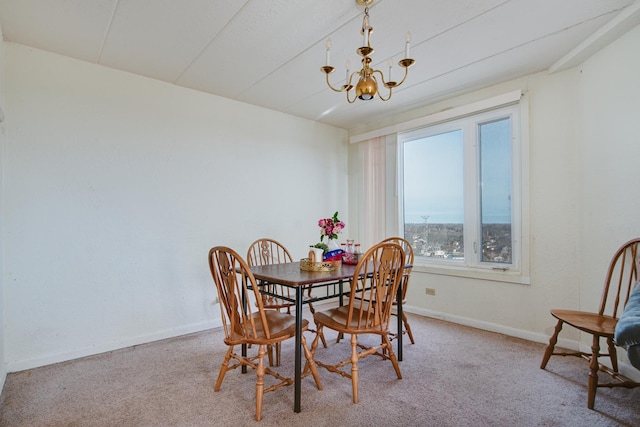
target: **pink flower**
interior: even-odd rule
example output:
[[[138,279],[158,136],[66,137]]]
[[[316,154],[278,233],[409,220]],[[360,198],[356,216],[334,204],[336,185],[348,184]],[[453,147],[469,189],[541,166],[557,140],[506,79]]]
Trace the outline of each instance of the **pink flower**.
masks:
[[[318,221],[318,225],[321,229],[320,233],[321,235],[321,242],[326,234],[330,239],[337,239],[339,232],[340,234],[345,227],[345,223],[338,219],[338,212],[335,212],[332,218],[323,218]]]

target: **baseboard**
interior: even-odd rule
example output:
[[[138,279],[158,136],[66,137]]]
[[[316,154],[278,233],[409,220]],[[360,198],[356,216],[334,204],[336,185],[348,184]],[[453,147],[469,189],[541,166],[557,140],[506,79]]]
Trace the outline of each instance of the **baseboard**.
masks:
[[[478,320],[425,309],[408,305],[403,307],[403,310],[412,313],[434,318],[480,329],[498,333],[540,343],[547,343],[550,337],[544,334],[535,333],[506,326]],[[570,340],[564,340],[559,339],[558,346],[574,350],[578,349],[578,343]]]
[[[52,354],[41,357],[25,360],[16,361],[7,363],[3,378],[3,383],[7,373],[16,372],[71,360],[117,350],[133,346],[197,332],[222,326],[220,319],[213,321],[209,321],[158,331],[148,334],[141,335],[114,342],[77,349],[67,352]]]
[[[637,369],[632,365],[623,361],[618,361],[618,367],[619,373],[633,381],[640,382],[640,370]]]

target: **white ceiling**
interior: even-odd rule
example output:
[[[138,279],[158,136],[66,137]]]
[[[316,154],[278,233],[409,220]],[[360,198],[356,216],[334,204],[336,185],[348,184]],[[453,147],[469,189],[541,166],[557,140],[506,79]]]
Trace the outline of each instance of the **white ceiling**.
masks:
[[[369,8],[372,28],[373,65],[388,74],[387,58],[393,57],[395,64],[404,56],[404,40],[407,30],[412,33],[411,56],[416,60],[405,83],[395,90],[390,101],[359,101],[348,105],[344,94],[333,92],[327,87],[320,67],[324,65],[326,39],[332,39],[331,61],[337,69],[330,77],[336,87],[344,84],[344,63],[349,59],[353,72],[360,60],[355,50],[363,43],[360,31],[364,9],[352,0],[0,0],[0,23],[5,40],[91,62],[348,129],[424,105],[462,91],[475,89],[543,70],[571,65],[571,59],[600,46],[594,39],[599,34],[617,34],[612,28],[622,22],[638,24],[638,3],[631,0],[379,0]],[[394,80],[400,79],[400,67],[394,66]]]

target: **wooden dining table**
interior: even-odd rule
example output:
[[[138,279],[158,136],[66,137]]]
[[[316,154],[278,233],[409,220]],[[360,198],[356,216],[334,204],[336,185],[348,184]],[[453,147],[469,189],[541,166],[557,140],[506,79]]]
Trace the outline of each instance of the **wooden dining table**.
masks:
[[[356,270],[356,265],[344,264],[339,269],[332,271],[309,271],[301,270],[299,262],[287,263],[257,266],[250,267],[253,275],[258,281],[280,285],[293,289],[296,297],[289,300],[295,304],[295,368],[294,391],[294,412],[301,412],[302,343],[301,344],[303,317],[302,312],[304,303],[314,302],[323,300],[338,297],[341,305],[343,304],[342,296],[350,290],[350,281]],[[402,281],[397,292],[397,327],[399,332],[397,336],[397,360],[402,361]],[[304,299],[304,291],[308,291],[309,287],[321,294],[311,298]]]

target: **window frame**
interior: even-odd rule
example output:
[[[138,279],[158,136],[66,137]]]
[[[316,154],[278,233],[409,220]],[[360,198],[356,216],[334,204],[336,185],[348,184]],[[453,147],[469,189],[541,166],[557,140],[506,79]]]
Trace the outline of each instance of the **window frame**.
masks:
[[[423,138],[460,128],[459,124],[463,122],[464,207],[465,260],[443,260],[417,255],[414,267],[418,271],[524,284],[529,284],[528,238],[529,234],[528,217],[524,208],[528,205],[528,168],[528,156],[527,119],[528,105],[522,98],[516,102],[494,106],[474,111],[469,108],[463,108],[464,113],[459,115],[453,114],[444,120],[430,123],[428,119],[424,125],[414,129],[396,133],[396,159],[397,225],[400,235],[404,235],[404,205],[403,182],[404,178],[403,151],[404,143],[410,140],[415,140],[418,136]],[[482,244],[480,206],[480,163],[479,134],[480,124],[509,116],[511,125],[511,216],[512,263],[508,264],[481,261],[480,249]],[[473,247],[474,241],[478,249],[474,254]]]

